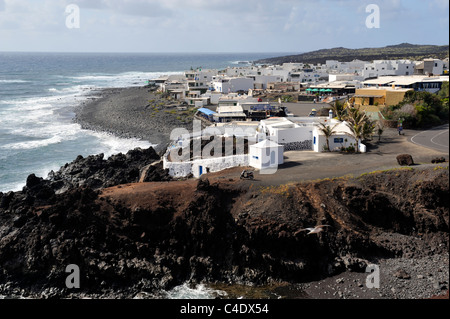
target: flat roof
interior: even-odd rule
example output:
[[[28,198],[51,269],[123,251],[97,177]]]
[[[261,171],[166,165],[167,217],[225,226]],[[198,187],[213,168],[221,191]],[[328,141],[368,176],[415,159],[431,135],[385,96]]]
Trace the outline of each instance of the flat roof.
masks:
[[[199,108],[198,111],[203,113],[207,115],[213,115],[217,113],[209,109],[205,108]]]
[[[367,94],[365,95],[354,95],[354,97],[359,98],[369,97],[380,98],[384,97],[384,95],[371,95]]]
[[[221,113],[215,113],[214,116],[219,117],[246,117],[245,113],[233,112],[229,112],[231,113],[225,113],[219,114]]]
[[[357,88],[356,93],[359,95],[364,95],[365,91],[371,91],[371,93],[373,93],[373,91],[377,91],[377,90],[381,91],[392,92],[406,92],[414,89],[410,88],[403,88],[397,87],[393,88],[390,86],[386,86],[384,87],[379,87],[373,88],[375,87],[370,87],[358,89]],[[370,95],[374,95],[376,94],[368,94]]]
[[[411,85],[415,83],[426,82],[438,82],[449,81],[448,77],[442,76],[432,76],[432,77],[425,75],[411,75],[407,76],[385,76],[374,79],[364,81],[363,84],[366,85],[372,84],[373,85]]]
[[[220,113],[241,113],[243,112],[243,108],[239,105],[228,105],[222,106],[224,105],[219,105],[217,109],[217,112]]]

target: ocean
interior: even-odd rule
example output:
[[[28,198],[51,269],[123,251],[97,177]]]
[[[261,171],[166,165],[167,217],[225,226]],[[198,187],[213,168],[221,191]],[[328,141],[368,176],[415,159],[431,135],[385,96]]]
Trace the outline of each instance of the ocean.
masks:
[[[0,53],[0,192],[19,191],[25,185],[27,176],[32,173],[45,178],[51,170],[57,170],[66,163],[73,161],[79,155],[85,156],[104,153],[106,157],[138,147],[146,148],[153,145],[147,141],[135,139],[125,139],[104,133],[81,129],[80,125],[74,122],[74,109],[87,99],[95,90],[103,88],[141,86],[145,85],[149,79],[157,78],[162,75],[179,73],[196,67],[220,69],[230,66],[245,65],[241,63],[284,54],[265,53],[181,54],[134,54],[74,53]],[[186,284],[160,294],[159,298],[170,299],[190,299],[223,297],[227,294],[220,289],[215,289],[200,285],[193,287]]]
[[[185,54],[179,53],[155,54],[93,53],[0,53],[0,192],[17,191],[22,189],[25,184],[27,176],[33,173],[45,179],[51,170],[57,170],[66,163],[72,162],[78,155],[85,156],[104,153],[106,157],[138,147],[147,148],[151,146],[151,142],[135,139],[124,139],[104,133],[80,129],[80,125],[74,122],[74,109],[87,99],[92,92],[100,88],[143,86],[150,79],[157,78],[162,75],[179,73],[196,67],[220,69],[230,66],[242,65],[242,62],[290,54],[288,53],[223,53]]]

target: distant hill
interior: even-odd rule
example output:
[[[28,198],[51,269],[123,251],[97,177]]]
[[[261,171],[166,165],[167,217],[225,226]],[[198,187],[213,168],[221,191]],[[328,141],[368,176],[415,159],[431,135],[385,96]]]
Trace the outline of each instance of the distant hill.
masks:
[[[263,59],[253,62],[260,64],[280,64],[292,62],[293,63],[308,63],[315,64],[320,63],[324,64],[328,60],[337,60],[341,62],[349,62],[356,59],[367,61],[390,59],[402,59],[421,60],[425,58],[436,58],[443,59],[449,56],[449,45],[440,46],[432,45],[417,45],[406,43],[388,46],[380,48],[349,49],[341,47],[329,49],[324,49],[301,54]]]

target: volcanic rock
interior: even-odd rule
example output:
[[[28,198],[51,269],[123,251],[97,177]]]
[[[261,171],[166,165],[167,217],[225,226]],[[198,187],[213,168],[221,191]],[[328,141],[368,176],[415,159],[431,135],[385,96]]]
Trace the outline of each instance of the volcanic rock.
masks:
[[[398,164],[402,166],[410,166],[414,165],[414,162],[412,156],[408,154],[400,154],[402,155],[398,155],[396,159],[397,159]]]

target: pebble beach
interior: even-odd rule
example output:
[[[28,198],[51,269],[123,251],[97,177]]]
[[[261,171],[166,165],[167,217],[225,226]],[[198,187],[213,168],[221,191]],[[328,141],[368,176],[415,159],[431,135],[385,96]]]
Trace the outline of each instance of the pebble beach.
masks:
[[[168,98],[148,87],[132,87],[130,88],[111,88],[94,91],[87,101],[76,108],[75,113],[76,115],[74,120],[81,125],[83,129],[106,132],[124,138],[137,138],[148,141],[156,146],[157,151],[163,151],[169,140],[170,134],[174,128],[183,128],[192,129],[193,112],[188,110],[182,111],[178,110],[179,103]]]

